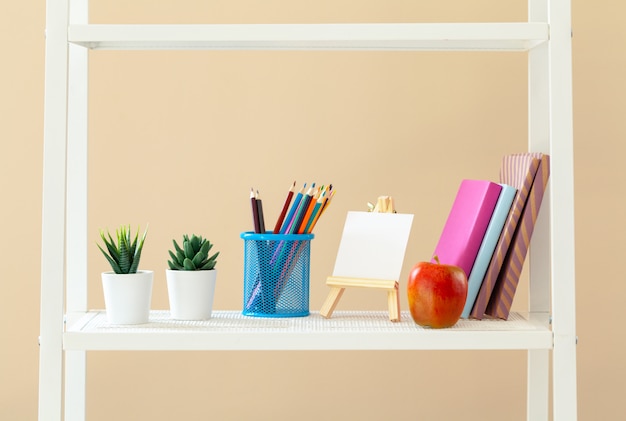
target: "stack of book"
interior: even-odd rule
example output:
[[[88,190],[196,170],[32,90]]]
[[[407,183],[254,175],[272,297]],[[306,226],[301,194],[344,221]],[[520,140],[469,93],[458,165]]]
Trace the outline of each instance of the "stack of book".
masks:
[[[549,176],[549,156],[541,153],[524,153],[504,156],[501,167],[499,183],[482,180],[463,180],[460,186],[434,252],[441,263],[459,266],[464,270],[468,278],[468,294],[462,317],[480,319],[486,316],[507,320],[509,314],[537,217]]]

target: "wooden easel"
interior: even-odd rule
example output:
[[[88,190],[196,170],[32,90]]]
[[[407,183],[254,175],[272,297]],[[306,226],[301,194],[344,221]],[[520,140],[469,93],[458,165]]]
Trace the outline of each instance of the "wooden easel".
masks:
[[[319,313],[325,318],[330,318],[334,310],[347,287],[356,287],[380,289],[387,291],[387,297],[390,322],[397,322],[401,320],[400,311],[400,305],[398,292],[399,288],[399,283],[395,280],[363,279],[331,276],[327,278],[326,284],[332,288]]]
[[[400,321],[399,278],[413,218],[413,215],[395,213],[392,198],[381,196],[374,212],[349,212],[345,224],[333,274],[327,278],[326,283],[331,289],[320,311],[320,315],[326,318],[330,318],[346,288],[353,287],[378,289],[386,291],[390,321],[395,322]]]

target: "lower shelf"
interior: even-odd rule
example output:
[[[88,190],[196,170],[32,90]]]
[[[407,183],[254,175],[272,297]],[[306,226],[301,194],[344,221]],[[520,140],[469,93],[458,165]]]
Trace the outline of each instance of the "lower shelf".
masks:
[[[307,317],[293,318],[252,318],[235,311],[214,311],[212,319],[205,321],[177,321],[171,319],[168,311],[151,311],[149,323],[131,326],[117,326],[108,324],[105,311],[92,311],[84,313],[68,315],[63,341],[65,350],[341,350],[406,350],[505,349],[553,349],[553,336],[546,314],[524,316],[518,313],[511,313],[509,320],[460,320],[454,327],[446,329],[424,329],[415,324],[407,311],[401,313],[401,322],[391,323],[385,311],[336,311],[330,319],[325,319],[316,312]]]

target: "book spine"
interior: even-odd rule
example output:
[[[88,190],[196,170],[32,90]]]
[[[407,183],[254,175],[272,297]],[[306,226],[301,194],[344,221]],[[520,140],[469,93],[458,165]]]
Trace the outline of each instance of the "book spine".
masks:
[[[543,155],[525,207],[522,214],[520,222],[515,232],[511,247],[506,256],[501,270],[485,313],[489,316],[507,320],[510,311],[534,229],[541,204],[548,181],[550,171],[549,166],[549,156]]]
[[[473,306],[497,243],[500,237],[507,217],[509,213],[516,194],[516,188],[505,184],[501,184],[502,190],[497,202],[491,219],[488,226],[482,243],[478,251],[476,259],[468,279],[468,293],[465,306],[461,316],[463,318],[468,318]]]
[[[504,156],[501,168],[500,181],[514,187],[518,190],[501,234],[482,282],[471,312],[469,317],[482,320],[505,257],[511,243],[529,193],[540,162],[536,154],[519,154]]]

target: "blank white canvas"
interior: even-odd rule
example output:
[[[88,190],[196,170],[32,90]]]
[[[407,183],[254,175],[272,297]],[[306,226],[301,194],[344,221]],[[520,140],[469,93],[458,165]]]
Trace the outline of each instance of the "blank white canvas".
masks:
[[[333,276],[389,280],[399,280],[412,223],[413,215],[409,214],[377,213],[371,212],[348,212],[342,235],[333,273]]]

